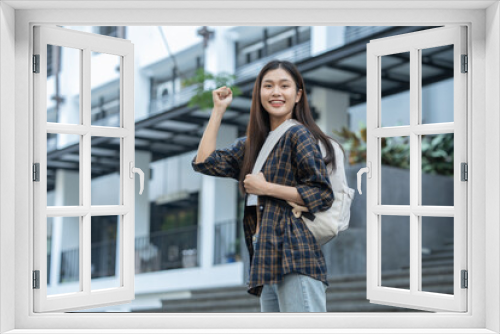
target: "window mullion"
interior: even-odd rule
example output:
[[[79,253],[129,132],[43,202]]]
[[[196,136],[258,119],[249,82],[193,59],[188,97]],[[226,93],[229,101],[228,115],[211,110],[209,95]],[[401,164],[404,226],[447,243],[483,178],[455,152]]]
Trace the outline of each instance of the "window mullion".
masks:
[[[83,286],[83,293],[91,293],[91,217],[90,213],[91,201],[91,133],[90,129],[91,125],[91,83],[90,72],[91,52],[89,48],[83,49],[82,64],[80,67],[82,81],[81,84],[81,113],[82,124],[85,128],[86,132],[83,136],[83,147],[80,160],[82,165],[82,171],[81,175],[82,179],[83,199],[83,206],[88,210],[83,217],[80,238],[81,242],[80,247],[80,255],[83,260],[79,262],[81,267],[80,274],[80,281]]]
[[[419,226],[420,218],[412,211],[420,204],[420,172],[419,163],[420,159],[419,154],[419,139],[417,134],[415,134],[415,129],[419,122],[421,89],[419,82],[421,75],[419,63],[419,50],[413,47],[410,51],[410,143],[410,207],[411,211],[410,216],[410,292],[415,293],[419,290],[421,272],[420,239]]]

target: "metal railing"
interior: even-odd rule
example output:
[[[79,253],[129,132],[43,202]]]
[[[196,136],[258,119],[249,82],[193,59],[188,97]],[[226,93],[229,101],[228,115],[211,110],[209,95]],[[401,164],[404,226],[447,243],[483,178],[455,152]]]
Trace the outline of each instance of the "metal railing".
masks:
[[[79,249],[71,249],[73,250],[63,251],[61,254],[60,281],[62,283],[66,282],[79,281]]]
[[[169,231],[164,231],[153,233],[149,236],[136,238],[135,256],[136,268],[136,274],[142,273],[181,268],[198,267],[197,253],[198,239],[198,226],[194,225]]]
[[[257,60],[251,63],[243,65],[237,68],[235,73],[238,81],[242,81],[248,78],[256,76],[264,65],[270,61],[274,59],[285,60],[292,62],[297,62],[305,59],[311,57],[311,41],[305,42],[278,52],[272,54],[266,57]]]
[[[169,231],[164,231],[153,233],[148,236],[136,238],[135,243],[135,270],[136,274],[140,273],[153,272],[172,269],[194,267],[198,266],[198,226],[194,225]],[[91,245],[92,278],[115,276],[117,249],[115,240]],[[61,271],[60,282],[67,282],[78,281],[79,277],[79,249],[72,249],[61,253]]]
[[[237,221],[235,219],[218,223],[215,224],[214,231],[214,264],[220,264],[241,261],[241,242],[242,238],[239,237]]]
[[[116,263],[117,253],[117,246],[116,241],[108,241],[97,243],[91,245],[91,278],[97,278],[104,277],[115,276]]]

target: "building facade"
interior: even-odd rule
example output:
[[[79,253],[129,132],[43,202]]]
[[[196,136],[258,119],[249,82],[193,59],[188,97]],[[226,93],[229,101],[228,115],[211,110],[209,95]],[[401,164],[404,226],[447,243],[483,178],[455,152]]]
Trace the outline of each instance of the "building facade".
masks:
[[[242,91],[226,112],[216,145],[221,149],[244,135],[249,116],[253,84],[261,67],[271,59],[285,59],[295,63],[304,76],[308,95],[315,118],[324,132],[336,138],[343,128],[355,133],[366,124],[366,43],[371,39],[420,30],[419,27],[268,26],[222,27],[178,27],[184,36],[183,43],[177,46],[174,27],[89,27],[66,28],[128,39],[135,44],[135,74],[136,163],[145,173],[145,194],[136,197],[135,283],[136,299],[132,304],[102,308],[96,311],[135,311],[161,309],[162,301],[189,297],[193,290],[245,286],[248,268],[248,257],[243,239],[241,222],[243,205],[236,181],[198,175],[190,167],[210,112],[188,105],[196,87],[183,85],[184,80],[194,76],[199,68],[214,74],[227,73],[235,76],[234,82]],[[77,291],[78,287],[78,220],[55,217],[48,220],[48,247],[49,294]],[[78,121],[78,86],[73,85],[78,54],[68,48],[52,47],[48,53],[47,121],[71,124]],[[324,247],[330,278],[345,275],[363,275],[366,271],[366,199],[358,195],[353,204],[350,230]],[[78,136],[48,136],[48,205],[75,205],[78,200]],[[118,57],[96,53],[92,58],[92,125],[115,126],[120,123],[120,65]],[[426,71],[423,103],[432,107],[422,109],[427,123],[448,122],[454,108],[448,102],[453,99],[453,79],[450,73],[449,50],[440,49],[423,57]],[[92,284],[101,289],[116,286],[120,246],[116,241],[121,225],[118,217],[99,216],[92,219],[92,280]],[[113,205],[119,202],[120,173],[119,169],[120,143],[97,137],[92,143],[92,205]],[[390,127],[409,123],[409,115],[405,109],[409,93],[409,55],[387,59],[383,91],[384,112],[382,122]],[[428,195],[429,201],[443,199],[446,206],[450,195],[450,178],[437,175],[428,177],[427,184],[439,184]],[[389,174],[400,173],[401,177],[388,187],[401,190],[387,197],[388,204],[406,200],[408,189],[400,186],[408,177],[402,169],[390,170],[401,165],[387,163]],[[385,265],[387,270],[403,268],[409,263],[409,254],[402,251]],[[454,231],[445,222],[440,232],[446,237],[430,241],[425,249],[437,249]],[[363,159],[346,168],[350,187],[355,188],[355,176]],[[354,250],[339,257],[345,249]]]

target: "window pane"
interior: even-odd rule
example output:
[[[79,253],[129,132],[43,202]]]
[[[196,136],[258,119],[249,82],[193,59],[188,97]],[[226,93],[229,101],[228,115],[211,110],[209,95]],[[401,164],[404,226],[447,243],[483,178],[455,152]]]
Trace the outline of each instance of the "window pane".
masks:
[[[421,87],[422,85],[421,110],[422,124],[449,122],[454,122],[454,116],[454,48],[452,44],[447,46],[443,46],[421,50]]]
[[[454,133],[449,134],[429,135],[421,136],[422,158],[422,188],[422,205],[445,206],[454,206]]]
[[[120,180],[120,153],[121,141],[119,138],[97,137],[92,137],[91,148],[91,167],[92,173],[91,196],[91,205],[118,205],[121,203],[120,198],[120,191],[121,187]]]
[[[380,139],[381,145],[381,205],[410,205],[410,177],[409,173],[410,161],[410,151],[409,136],[402,137],[389,137]]]
[[[91,275],[92,279],[91,284],[91,289],[94,290],[118,287],[121,286],[120,277],[120,270],[119,266],[120,262],[120,228],[118,216],[93,216],[91,219]]]
[[[91,104],[92,108],[91,115],[91,125],[120,127],[120,78],[121,72],[120,67],[121,57],[119,56],[95,52],[91,52]]]
[[[47,122],[52,122],[70,124],[80,124],[80,66],[81,50],[67,47],[47,45]]]
[[[453,294],[454,280],[453,282],[454,264],[454,219],[451,217],[422,217],[422,291]]]
[[[47,295],[53,295],[67,293],[72,293],[81,291],[80,286],[79,267],[80,263],[80,217],[54,217],[47,219],[47,246],[48,268],[50,265],[50,272],[48,275],[48,284]],[[52,256],[52,254],[61,254],[60,257],[56,256]]]
[[[79,135],[57,134],[47,134],[47,206],[76,206],[80,205],[80,141],[81,137]]]
[[[381,56],[381,126],[385,127],[409,125],[410,105],[409,87],[410,73],[410,55],[408,51],[403,53]]]
[[[410,274],[409,270],[410,266],[410,221],[408,216],[381,216],[381,286],[405,289],[410,289]]]

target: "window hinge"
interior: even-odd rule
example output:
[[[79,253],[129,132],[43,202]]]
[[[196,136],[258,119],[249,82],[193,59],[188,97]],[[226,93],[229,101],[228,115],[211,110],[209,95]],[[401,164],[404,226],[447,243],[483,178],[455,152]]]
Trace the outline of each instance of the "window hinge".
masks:
[[[33,289],[40,289],[40,271],[38,270],[34,270],[33,273]]]
[[[466,270],[462,270],[461,273],[461,288],[464,289],[468,288],[468,271]]]
[[[461,55],[461,73],[468,73],[468,56],[466,55]]]
[[[33,55],[33,73],[40,73],[40,55]]]
[[[40,164],[38,163],[34,163],[33,166],[33,181],[38,182],[40,181]]]
[[[468,181],[468,164],[466,163],[461,163],[461,181]]]

